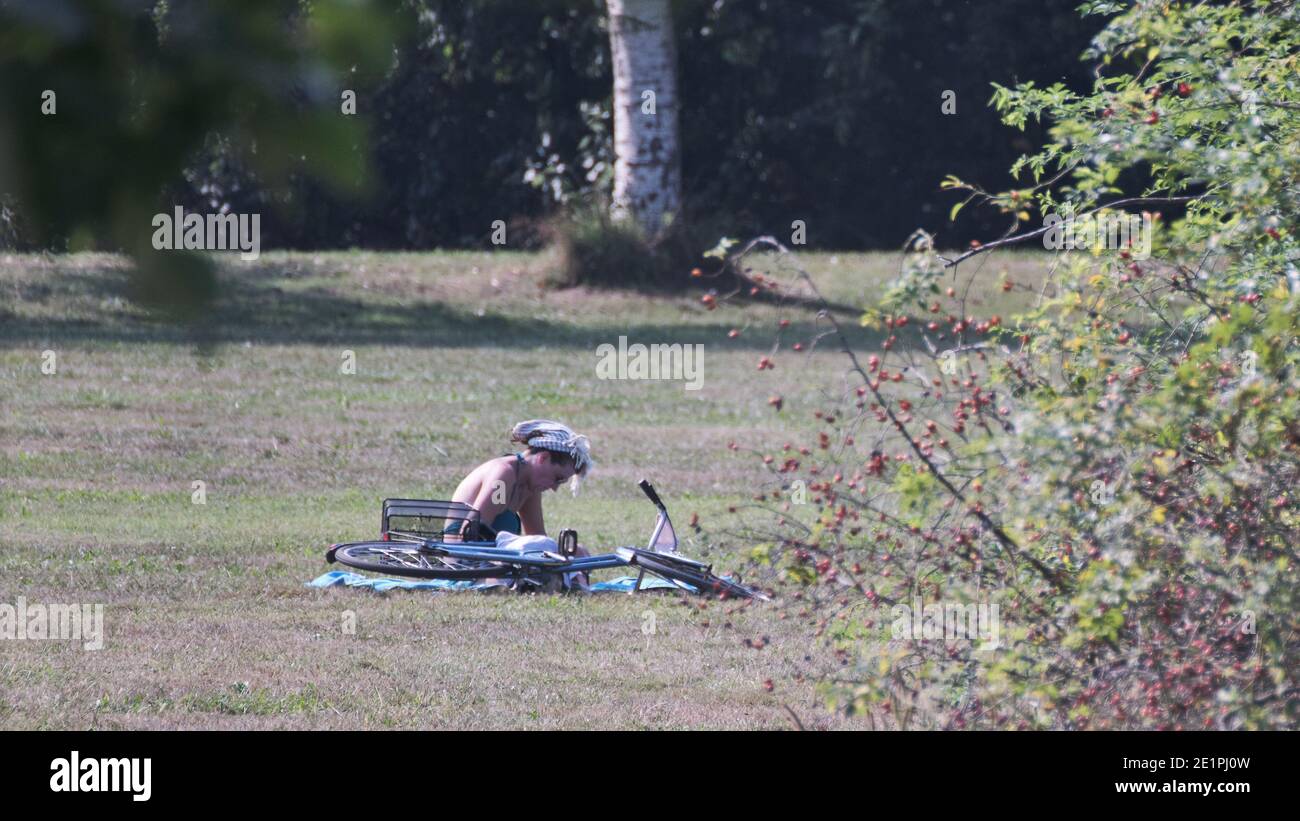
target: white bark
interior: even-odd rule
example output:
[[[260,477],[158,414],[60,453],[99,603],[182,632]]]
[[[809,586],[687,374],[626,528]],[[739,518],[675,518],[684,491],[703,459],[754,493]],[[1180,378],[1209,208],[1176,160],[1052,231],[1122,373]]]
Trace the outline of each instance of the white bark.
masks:
[[[677,214],[681,200],[681,182],[675,42],[669,0],[607,0],[614,82],[613,97],[615,167],[614,172],[613,212],[615,217],[633,217],[650,238],[656,237],[664,227],[665,220]],[[646,91],[653,92],[653,113],[645,113]]]

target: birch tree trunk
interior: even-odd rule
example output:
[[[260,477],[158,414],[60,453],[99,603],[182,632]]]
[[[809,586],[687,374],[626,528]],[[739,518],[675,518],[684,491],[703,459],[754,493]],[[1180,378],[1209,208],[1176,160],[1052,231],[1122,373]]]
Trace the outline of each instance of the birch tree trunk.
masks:
[[[612,210],[615,218],[633,217],[652,240],[660,234],[668,217],[675,216],[680,207],[681,193],[676,55],[669,0],[607,0],[612,59],[615,168]]]

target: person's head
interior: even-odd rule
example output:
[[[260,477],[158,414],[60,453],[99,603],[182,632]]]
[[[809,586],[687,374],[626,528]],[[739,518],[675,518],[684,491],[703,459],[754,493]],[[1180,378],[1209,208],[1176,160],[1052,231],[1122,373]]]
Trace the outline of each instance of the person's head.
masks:
[[[580,479],[586,476],[592,464],[587,437],[577,434],[562,424],[547,420],[532,420],[517,424],[511,431],[511,440],[528,446],[528,458],[541,479],[536,483],[544,489],[554,489],[564,482],[569,480],[575,493]]]
[[[544,490],[555,490],[561,485],[572,480],[577,473],[573,457],[568,454],[530,446],[525,453],[536,478],[536,486]]]

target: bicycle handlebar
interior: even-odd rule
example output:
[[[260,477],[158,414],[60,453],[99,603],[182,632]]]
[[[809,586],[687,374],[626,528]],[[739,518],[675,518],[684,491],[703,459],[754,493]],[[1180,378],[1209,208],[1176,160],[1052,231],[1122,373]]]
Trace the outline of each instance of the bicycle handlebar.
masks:
[[[653,487],[648,480],[642,479],[639,484],[640,489],[645,493],[652,503],[662,510],[666,510],[664,503],[661,500]]]

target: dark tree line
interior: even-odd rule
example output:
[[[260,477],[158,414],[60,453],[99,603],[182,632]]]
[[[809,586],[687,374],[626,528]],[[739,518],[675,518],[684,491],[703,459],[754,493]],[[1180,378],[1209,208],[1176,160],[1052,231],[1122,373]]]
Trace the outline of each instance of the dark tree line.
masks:
[[[1074,15],[1073,4],[1010,0],[994,4],[935,0],[719,0],[673,4],[679,65],[684,193],[689,213],[715,215],[730,233],[788,232],[793,219],[805,220],[809,245],[828,248],[896,247],[918,224],[937,231],[943,244],[960,244],[999,230],[974,212],[947,226],[952,197],[937,188],[946,173],[996,186],[1012,160],[1037,140],[1005,128],[987,108],[991,83],[1032,79],[1086,88],[1091,80],[1078,58],[1093,32]],[[361,191],[322,184],[318,156],[293,156],[292,134],[272,147],[290,155],[273,179],[264,174],[245,134],[236,130],[210,133],[163,198],[192,208],[261,211],[264,246],[419,248],[487,245],[494,219],[526,228],[512,233],[512,246],[540,239],[525,227],[562,207],[609,194],[611,151],[609,38],[603,0],[408,0],[386,22],[393,61],[386,70],[362,69],[335,78],[339,88],[310,88],[319,113],[319,98],[352,88],[367,138],[352,143],[370,164]],[[955,91],[956,114],[943,114],[941,94]],[[315,119],[303,119],[303,132],[317,127]]]

